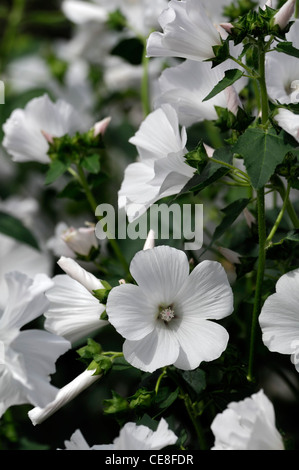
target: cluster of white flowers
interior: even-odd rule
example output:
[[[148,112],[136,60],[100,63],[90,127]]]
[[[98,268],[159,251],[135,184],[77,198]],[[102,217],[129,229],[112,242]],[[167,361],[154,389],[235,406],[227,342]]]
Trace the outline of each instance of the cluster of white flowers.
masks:
[[[165,245],[155,246],[152,231],[144,247],[133,256],[129,268],[131,280],[111,288],[106,301],[99,301],[97,291],[106,291],[106,285],[84,264],[91,252],[99,250],[94,224],[80,222],[79,229],[65,222],[58,223],[55,233],[45,241],[45,253],[37,254],[27,247],[18,256],[16,246],[9,247],[10,240],[1,235],[0,289],[5,279],[6,284],[0,303],[0,417],[13,405],[30,404],[29,418],[35,426],[42,422],[92,384],[101,378],[95,368],[87,369],[59,390],[50,383],[57,359],[77,343],[109,325],[124,339],[122,352],[126,361],[134,368],[150,373],[169,366],[185,371],[193,371],[202,364],[219,359],[228,346],[229,332],[220,322],[234,312],[233,291],[224,268],[219,261],[205,260],[197,263],[193,269],[185,251]],[[137,149],[137,160],[126,167],[118,196],[118,209],[125,209],[129,222],[135,221],[154,203],[165,197],[178,194],[193,176],[195,171],[184,158],[187,152],[187,131],[192,125],[217,118],[215,107],[228,108],[234,115],[242,104],[239,94],[249,81],[245,76],[209,100],[203,100],[230,68],[242,68],[232,61],[240,55],[241,45],[230,47],[230,59],[214,68],[209,60],[215,57],[213,46],[221,45],[226,36],[221,10],[229,1],[213,2],[193,0],[126,1],[112,0],[108,3],[100,0],[89,2],[66,0],[61,3],[64,14],[78,26],[78,39],[84,33],[103,35],[110,15],[117,10],[124,16],[129,27],[123,34],[133,38],[136,33],[147,38],[146,56],[173,58],[172,65],[161,71],[152,101],[153,110],[144,118],[135,134],[129,141]],[[105,133],[111,117],[96,122],[82,117],[74,105],[59,98],[55,103],[45,94],[28,102],[24,109],[15,109],[3,126],[3,146],[14,162],[50,163],[49,148],[54,138],[93,130],[94,136]],[[216,440],[211,450],[284,450],[283,438],[276,428],[274,408],[262,390],[243,401],[230,403],[224,411],[216,416],[210,426]],[[270,351],[289,355],[299,373],[299,268],[282,275],[276,284],[276,291],[265,300],[259,318],[263,342]],[[156,431],[132,422],[125,424],[113,444],[89,446],[78,429],[65,444],[66,450],[157,450],[176,443],[178,438],[162,417]],[[269,100],[281,104],[295,104],[299,102],[299,71],[298,58],[272,51],[266,58],[266,78]],[[299,142],[299,116],[289,109],[280,109],[275,116],[276,123]],[[294,10],[294,1],[288,0],[284,9],[276,19],[277,23],[290,20]],[[299,48],[298,36],[299,20],[295,21],[285,38]],[[47,249],[59,257],[57,266],[65,272],[54,275],[49,266]],[[43,329],[21,329],[44,314]],[[28,259],[23,273],[15,271],[16,264],[22,271],[22,263],[13,260],[14,255],[23,261]],[[214,150],[207,146],[208,153],[211,157]]]

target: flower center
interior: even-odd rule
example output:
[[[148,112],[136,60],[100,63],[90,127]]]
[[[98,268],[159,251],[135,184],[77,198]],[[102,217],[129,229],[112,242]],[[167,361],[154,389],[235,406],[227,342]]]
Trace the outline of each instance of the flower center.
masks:
[[[164,322],[168,323],[173,319],[175,315],[174,316],[174,311],[172,307],[173,306],[169,306],[165,308],[164,308],[160,311],[159,316]]]

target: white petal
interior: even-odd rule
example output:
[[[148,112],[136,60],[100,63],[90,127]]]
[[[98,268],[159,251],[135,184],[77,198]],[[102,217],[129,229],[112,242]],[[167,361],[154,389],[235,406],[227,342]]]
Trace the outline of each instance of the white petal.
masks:
[[[103,7],[85,2],[76,0],[77,1],[67,0],[62,3],[62,10],[66,17],[72,21],[77,24],[82,24],[86,23],[90,21],[95,21],[104,22],[107,20],[108,16],[106,9]]]
[[[291,135],[299,142],[299,115],[293,113],[292,111],[285,109],[280,108],[278,112],[279,113],[275,115],[275,119],[278,123],[281,128]]]
[[[175,444],[178,438],[168,427],[167,422],[162,418],[158,426],[156,431],[153,431],[146,426],[142,425],[136,425],[136,423],[130,422],[126,423],[120,432],[119,436],[114,441],[114,450],[159,450],[169,445]]]
[[[295,352],[296,342],[298,343],[299,333],[298,311],[299,299],[299,270],[297,269],[282,276],[278,281],[276,285],[276,293],[269,296],[263,305],[259,320],[263,335],[263,341],[270,351],[274,351],[284,354],[291,354]]]
[[[64,441],[64,443],[66,450],[90,450],[90,448],[84,437],[79,429],[77,429],[71,436],[69,441]]]
[[[151,333],[139,341],[134,341],[126,340],[123,346],[124,357],[132,366],[147,372],[153,372],[158,369],[165,366],[174,364],[177,359],[179,352],[179,344],[173,332],[162,323]]]
[[[173,302],[176,294],[185,282],[189,274],[189,265],[187,257],[183,251],[167,246],[158,246],[151,250],[141,251],[136,254],[132,260],[130,267],[130,271],[133,277],[153,306],[158,307],[161,305],[168,306]]]
[[[178,291],[174,302],[184,313],[184,318],[187,317],[206,319],[221,319],[231,314],[233,310],[233,294],[225,271],[220,263],[213,261],[205,260],[197,265],[193,270],[184,286]]]
[[[17,353],[22,354],[29,385],[27,395],[30,403],[37,406],[44,406],[55,398],[57,392],[57,388],[50,384],[50,374],[56,372],[55,363],[58,358],[71,348],[71,344],[66,340],[60,337],[44,331],[34,330],[26,330],[21,332],[12,344],[12,346]]]
[[[106,311],[110,322],[122,336],[134,341],[138,340],[148,335],[154,329],[157,312],[156,306],[147,299],[141,289],[137,286],[130,284],[123,284],[113,288],[110,292],[107,300]]]
[[[48,305],[48,301],[44,294],[46,290],[53,286],[53,282],[44,274],[37,274],[33,280],[23,273],[13,272],[5,275],[9,293],[9,301],[0,320],[1,328],[3,329],[18,329],[43,314]]]
[[[229,336],[226,330],[222,326],[210,321],[195,318],[183,320],[176,331],[176,336],[180,344],[180,353],[178,358],[174,365],[179,368],[185,370],[192,370],[199,366],[201,362],[206,361],[206,362],[216,360],[225,351],[228,342]]]
[[[106,321],[100,319],[101,314],[105,311],[105,307],[78,282],[66,275],[58,275],[53,278],[54,283],[54,287],[48,290],[46,295],[50,302],[50,306],[44,314],[46,320],[44,325],[45,329],[53,333],[64,337],[72,343],[107,325]]]

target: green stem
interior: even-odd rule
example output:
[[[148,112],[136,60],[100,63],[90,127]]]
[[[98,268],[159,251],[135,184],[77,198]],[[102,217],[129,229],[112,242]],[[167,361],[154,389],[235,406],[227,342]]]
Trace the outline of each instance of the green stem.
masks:
[[[264,277],[265,263],[266,259],[265,252],[266,230],[265,223],[265,209],[264,192],[264,188],[257,190],[257,199],[258,221],[259,248],[258,267],[257,273],[256,286],[252,319],[250,343],[249,356],[248,370],[247,377],[249,381],[253,381],[253,367],[255,347],[256,333],[258,318],[261,309],[262,299],[262,288]]]
[[[286,210],[291,221],[295,229],[299,229],[299,219],[293,206],[288,196],[287,199],[286,196],[286,190],[283,183],[279,177],[278,175],[274,175],[271,177],[271,181],[274,185],[280,195],[280,196],[283,201],[286,199],[286,204]]]
[[[155,392],[157,395],[160,385],[160,384],[164,376],[167,375],[167,370],[168,369],[164,368],[157,381],[155,388]]]
[[[13,48],[14,42],[17,36],[18,28],[23,16],[25,5],[25,0],[14,0],[9,15],[8,15],[6,28],[4,32],[1,47],[1,54],[0,73],[4,71],[5,66]]]
[[[183,394],[183,398],[186,409],[191,420],[197,435],[198,440],[200,448],[200,450],[206,450],[207,448],[206,443],[201,425],[200,424],[196,417],[196,415],[193,404],[188,394]]]
[[[249,179],[247,174],[241,170],[235,167],[234,166],[220,160],[214,159],[216,158],[211,157],[210,159],[209,157],[209,161],[216,163],[231,169],[232,170],[236,173],[243,176],[242,180],[243,179],[249,182]]]
[[[290,187],[290,183],[288,183],[287,189],[283,203],[283,205],[279,213],[271,231],[266,240],[266,248],[268,248],[271,244],[271,242],[279,226],[285,212],[289,199]]]
[[[77,180],[79,181],[85,193],[90,206],[94,213],[96,212],[97,204],[95,199],[91,191],[85,175],[84,171],[80,165],[77,165],[77,169],[78,173],[76,173]],[[129,267],[127,262],[121,251],[120,247],[118,245],[115,239],[110,236],[106,230],[106,235],[109,242],[115,254],[119,260],[126,272],[129,273]],[[101,223],[102,218],[98,217],[98,218]]]
[[[141,97],[144,116],[145,117],[150,113],[151,109],[149,97],[149,59],[146,55],[146,40],[143,41],[144,45],[142,61],[143,72],[141,86]]]

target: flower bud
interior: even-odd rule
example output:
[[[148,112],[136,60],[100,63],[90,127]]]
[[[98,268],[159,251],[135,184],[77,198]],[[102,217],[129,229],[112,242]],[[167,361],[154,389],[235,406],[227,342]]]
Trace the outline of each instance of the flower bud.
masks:
[[[95,124],[93,128],[94,132],[94,137],[96,137],[100,134],[104,135],[105,132],[111,120],[111,117],[107,117],[100,121]]]
[[[104,289],[105,288],[99,279],[98,279],[92,274],[88,272],[78,264],[74,259],[68,258],[62,256],[57,263],[65,272],[67,274],[72,278],[77,281],[81,284],[89,291],[93,293],[94,290]]]
[[[288,0],[279,10],[275,15],[274,18],[274,25],[278,25],[282,31],[283,30],[284,30],[288,24],[294,13],[296,0]]]

